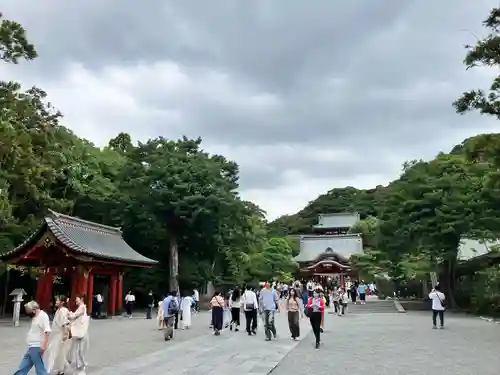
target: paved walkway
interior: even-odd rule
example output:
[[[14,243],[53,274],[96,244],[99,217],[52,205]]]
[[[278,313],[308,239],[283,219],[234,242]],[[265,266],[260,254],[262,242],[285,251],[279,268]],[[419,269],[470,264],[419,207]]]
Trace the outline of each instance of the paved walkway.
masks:
[[[341,317],[330,315],[326,322],[330,329],[323,335],[321,348],[317,351],[313,349],[311,339],[304,340],[281,362],[271,375],[304,374],[309,369],[314,369],[314,375],[346,374],[351,375],[420,375],[424,374],[443,375],[498,375],[500,371],[500,325],[486,322],[478,318],[451,314],[445,316],[446,330],[432,330],[429,313],[409,312],[405,314],[364,314]]]
[[[266,375],[272,370],[272,375],[302,374],[314,369],[314,375],[329,375],[336,373],[355,375],[410,375],[414,374],[455,375],[498,375],[500,367],[498,352],[500,345],[500,325],[486,322],[477,318],[450,314],[446,315],[446,330],[432,330],[428,313],[411,312],[404,314],[363,314],[340,317],[326,314],[326,330],[322,339],[323,344],[319,350],[314,349],[312,336],[307,320],[301,322],[303,335],[308,335],[299,342],[292,341],[289,337],[285,314],[277,314],[278,340],[265,343],[261,325],[257,337],[248,337],[245,332],[231,332],[226,330],[220,337],[213,336],[208,328],[208,313],[201,314],[194,319],[194,330],[178,331],[175,340],[167,343],[163,341],[162,334],[154,328],[154,322],[141,319],[102,321],[93,322],[92,331],[89,375],[141,374],[192,375]],[[2,346],[0,353],[0,375],[9,375],[18,363],[24,349],[24,336],[27,326],[19,329],[0,327]]]
[[[178,330],[175,342],[166,343],[163,338],[163,333],[156,328],[156,320],[146,320],[142,314],[129,319],[120,317],[116,317],[110,320],[91,320],[90,335],[91,344],[88,357],[89,367],[88,373],[92,374],[101,368],[125,362],[133,358],[137,358],[159,350],[164,349],[168,346],[173,346],[208,333],[209,317],[208,311],[193,316],[193,328],[189,330]],[[29,321],[21,321],[21,327],[13,328],[10,321],[2,320],[0,324],[0,375],[10,375],[18,365],[26,349],[25,338],[29,325]]]
[[[139,358],[135,358],[129,361],[91,374],[96,375],[136,374],[147,375],[165,374],[172,375],[240,375],[244,374],[255,375],[266,375],[274,369],[279,363],[299,342],[290,339],[286,314],[276,314],[276,325],[278,333],[278,339],[265,343],[263,329],[261,322],[256,336],[249,337],[244,331],[234,332],[226,330],[218,338],[210,333],[182,343],[175,345]],[[310,332],[308,321],[303,320],[301,329],[304,336]]]

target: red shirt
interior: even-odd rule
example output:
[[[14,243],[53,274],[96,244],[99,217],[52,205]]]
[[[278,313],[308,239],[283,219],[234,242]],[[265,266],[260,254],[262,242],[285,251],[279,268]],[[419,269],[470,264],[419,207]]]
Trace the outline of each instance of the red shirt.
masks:
[[[323,298],[320,298],[320,308],[319,312],[324,312],[325,308],[325,302]],[[307,307],[308,309],[311,308],[313,298],[311,297],[308,298]]]

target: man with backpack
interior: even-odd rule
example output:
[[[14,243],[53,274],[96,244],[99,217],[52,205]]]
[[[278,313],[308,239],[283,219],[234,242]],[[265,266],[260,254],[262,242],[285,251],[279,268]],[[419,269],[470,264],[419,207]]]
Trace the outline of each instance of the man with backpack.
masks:
[[[165,341],[169,341],[169,340],[173,339],[175,318],[179,311],[179,305],[178,300],[176,297],[177,292],[173,291],[168,293],[167,297],[163,300],[164,314],[165,326],[164,335]]]

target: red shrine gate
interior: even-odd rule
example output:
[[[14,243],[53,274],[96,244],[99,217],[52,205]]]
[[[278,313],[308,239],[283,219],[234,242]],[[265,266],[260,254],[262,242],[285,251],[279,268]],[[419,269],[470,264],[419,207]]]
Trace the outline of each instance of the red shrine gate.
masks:
[[[123,295],[123,270],[127,267],[135,267],[150,268],[158,262],[145,257],[133,250],[123,239],[121,229],[90,222],[77,218],[50,211],[50,215],[45,218],[38,230],[25,240],[21,245],[7,253],[0,255],[0,260],[9,264],[37,268],[40,273],[37,281],[36,300],[44,310],[49,310],[53,297],[53,282],[55,276],[68,276],[72,279],[69,294],[72,307],[76,295],[81,294],[85,295],[88,312],[91,313],[94,290],[94,275],[101,275],[109,277],[108,315],[114,315],[122,309]]]

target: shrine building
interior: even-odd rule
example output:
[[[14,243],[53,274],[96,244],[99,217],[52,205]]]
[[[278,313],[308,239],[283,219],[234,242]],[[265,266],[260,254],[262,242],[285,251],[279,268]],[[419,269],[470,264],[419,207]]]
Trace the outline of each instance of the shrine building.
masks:
[[[306,279],[314,279],[321,282],[326,285],[330,281],[335,280],[339,286],[345,287],[347,279],[352,281],[357,280],[358,276],[356,271],[351,268],[349,259],[351,255],[362,253],[363,249],[362,239],[359,234],[348,234],[349,229],[357,223],[360,219],[359,214],[355,213],[336,213],[332,214],[320,214],[318,217],[318,224],[313,226],[313,230],[316,234],[300,236],[300,253],[295,257],[295,261],[299,264],[300,273],[300,277]]]
[[[42,309],[49,310],[54,296],[54,277],[59,276],[68,280],[66,295],[70,296],[70,305],[74,308],[74,300],[76,295],[81,294],[85,295],[88,313],[91,313],[94,290],[94,276],[98,275],[109,279],[109,293],[107,297],[107,314],[112,316],[121,311],[123,304],[123,272],[125,268],[132,267],[150,268],[155,265],[156,261],[145,257],[135,251],[124,241],[121,229],[91,222],[52,211],[45,217],[40,227],[20,245],[11,251],[0,255],[0,261],[13,265],[30,268],[38,270],[38,275],[35,300],[39,303]]]

